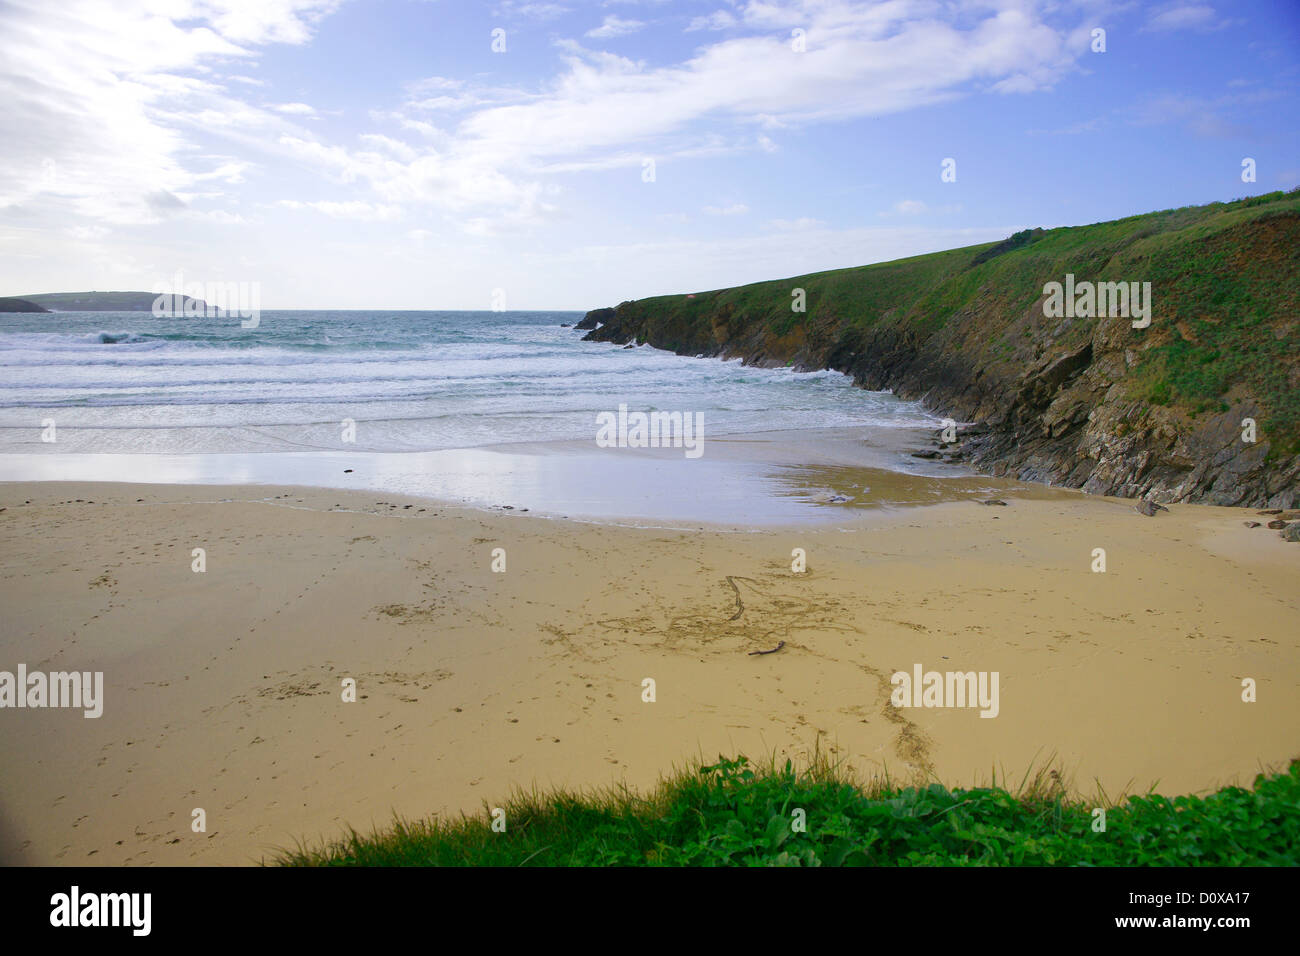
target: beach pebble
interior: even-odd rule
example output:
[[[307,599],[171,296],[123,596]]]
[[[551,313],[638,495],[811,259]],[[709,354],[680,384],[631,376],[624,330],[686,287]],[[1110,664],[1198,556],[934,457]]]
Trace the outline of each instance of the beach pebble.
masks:
[[[1007,506],[1007,502],[999,499],[987,499],[985,500],[981,500],[979,503],[986,506]]]
[[[1261,523],[1256,521],[1247,521],[1242,523],[1248,528],[1256,528],[1261,526]]]
[[[1287,527],[1287,522],[1279,519],[1268,521],[1267,528],[1275,530],[1281,530]]]
[[[344,473],[352,473],[353,471],[354,470],[349,468],[344,470]]]
[[[1139,514],[1146,516],[1154,516],[1159,512],[1169,510],[1163,506],[1149,500],[1144,500],[1134,507]]]

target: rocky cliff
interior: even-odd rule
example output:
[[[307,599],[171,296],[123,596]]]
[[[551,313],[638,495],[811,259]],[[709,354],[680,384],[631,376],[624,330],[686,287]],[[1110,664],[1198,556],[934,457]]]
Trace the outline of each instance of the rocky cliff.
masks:
[[[685,354],[743,358],[746,363],[844,371],[860,385],[919,400],[939,415],[989,426],[967,432],[962,449],[974,465],[989,473],[1080,488],[1093,493],[1174,501],[1289,508],[1300,502],[1300,199],[1294,191],[1154,213],[1088,226],[1026,231],[999,243],[735,288],[631,301],[587,314],[588,340],[645,343]]]

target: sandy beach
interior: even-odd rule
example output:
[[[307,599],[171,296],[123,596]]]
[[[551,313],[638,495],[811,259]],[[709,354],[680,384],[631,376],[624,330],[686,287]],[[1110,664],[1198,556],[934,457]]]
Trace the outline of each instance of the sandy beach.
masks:
[[[71,709],[0,710],[0,858],[11,864],[252,864],[284,847],[435,813],[476,813],[517,786],[651,785],[670,766],[717,753],[801,757],[820,747],[863,773],[967,784],[1019,779],[1051,758],[1074,791],[1190,793],[1241,782],[1297,756],[1294,732],[1300,721],[1299,547],[1246,522],[1255,511],[1178,504],[1153,519],[1135,514],[1131,502],[1023,487],[1002,494],[1006,507],[962,502],[844,512],[842,520],[760,530],[635,528],[444,506],[426,499],[314,488],[21,482],[0,485],[0,669],[103,671],[103,716],[92,720]],[[995,720],[969,708],[896,708],[890,703],[891,674],[923,669],[999,672],[1001,701]],[[1257,703],[1242,702],[1242,678],[1257,681]],[[357,702],[342,701],[343,678],[357,680]],[[206,833],[191,831],[193,809],[205,810]],[[792,550],[806,552],[807,571],[792,572]],[[1106,549],[1106,573],[1094,573],[1094,548]],[[194,572],[192,549],[205,549],[206,571]],[[643,702],[643,679],[655,680],[655,702]],[[505,549],[505,571],[492,570],[496,548]]]

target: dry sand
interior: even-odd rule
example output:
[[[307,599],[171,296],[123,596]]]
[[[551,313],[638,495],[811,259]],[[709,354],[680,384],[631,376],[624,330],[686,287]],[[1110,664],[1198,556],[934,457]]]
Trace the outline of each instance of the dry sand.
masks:
[[[1300,754],[1300,628],[1296,628],[1300,546],[1243,524],[1254,512],[1188,505],[1145,519],[1128,502],[1069,494],[1006,496],[1007,508],[962,502],[888,511],[848,512],[838,525],[758,531],[636,529],[458,509],[380,494],[309,489],[48,483],[0,484],[0,669],[104,671],[104,716],[91,720],[72,710],[0,709],[0,860],[46,864],[236,864],[256,862],[281,847],[431,813],[477,812],[518,785],[651,785],[662,772],[697,755],[804,756],[816,747],[838,754],[860,773],[937,779],[955,786],[1020,776],[1052,757],[1074,790],[1193,792],[1241,782]],[[974,709],[896,709],[889,703],[889,675],[919,663],[927,669],[1000,672],[1000,716],[983,720]],[[360,701],[341,701],[341,678],[356,678]],[[1242,678],[1258,681],[1258,703],[1242,703]],[[807,573],[791,572],[791,549],[807,551]],[[191,810],[206,810],[207,833],[191,832]],[[1093,548],[1106,549],[1107,573],[1092,573]],[[492,572],[492,548],[506,549],[506,572]],[[194,547],[206,549],[206,572],[191,571]],[[657,701],[642,702],[642,679],[656,680]],[[749,657],[784,640],[780,653]]]

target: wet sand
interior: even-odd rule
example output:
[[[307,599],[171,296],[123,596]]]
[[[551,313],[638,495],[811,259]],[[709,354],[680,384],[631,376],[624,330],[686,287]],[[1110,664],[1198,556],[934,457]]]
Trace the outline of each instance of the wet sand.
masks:
[[[946,501],[965,495],[986,495],[1014,488],[1033,494],[1032,486],[978,475],[962,464],[916,459],[910,452],[933,446],[933,431],[913,428],[861,427],[754,433],[706,438],[700,458],[688,458],[682,448],[600,449],[592,441],[524,442],[475,448],[403,453],[349,452],[255,453],[189,455],[42,453],[0,455],[0,481],[129,481],[168,484],[300,486],[411,495],[475,507],[520,510],[551,516],[682,527],[716,524],[771,525],[840,520],[844,508],[825,509],[834,497],[849,509]]]
[[[651,785],[663,771],[694,756],[835,753],[860,772],[965,784],[1020,777],[1052,757],[1074,790],[1196,792],[1235,782],[1300,755],[1300,629],[1295,628],[1300,546],[1243,525],[1253,511],[1179,505],[1153,519],[1136,515],[1130,502],[1004,484],[1005,508],[961,500],[921,507],[862,507],[806,502],[831,518],[796,526],[640,528],[462,508],[383,493],[296,488],[43,482],[0,484],[0,669],[104,671],[104,714],[96,720],[70,710],[0,709],[0,860],[48,864],[236,864],[256,862],[277,848],[430,813],[478,812],[517,786]],[[889,702],[891,673],[924,669],[1000,672],[999,716],[984,720],[975,709],[898,709]],[[861,469],[825,463],[827,485],[870,484]],[[1241,702],[1242,678],[1258,681],[1258,703]],[[342,678],[357,680],[358,701],[341,700]],[[1106,549],[1107,572],[1093,573],[1093,548]],[[642,679],[654,678],[657,701],[642,702]],[[206,811],[206,833],[191,831],[193,809]],[[193,548],[206,549],[206,572],[193,572]],[[806,552],[807,572],[791,571],[793,549]],[[494,548],[505,549],[506,571],[492,571]]]

